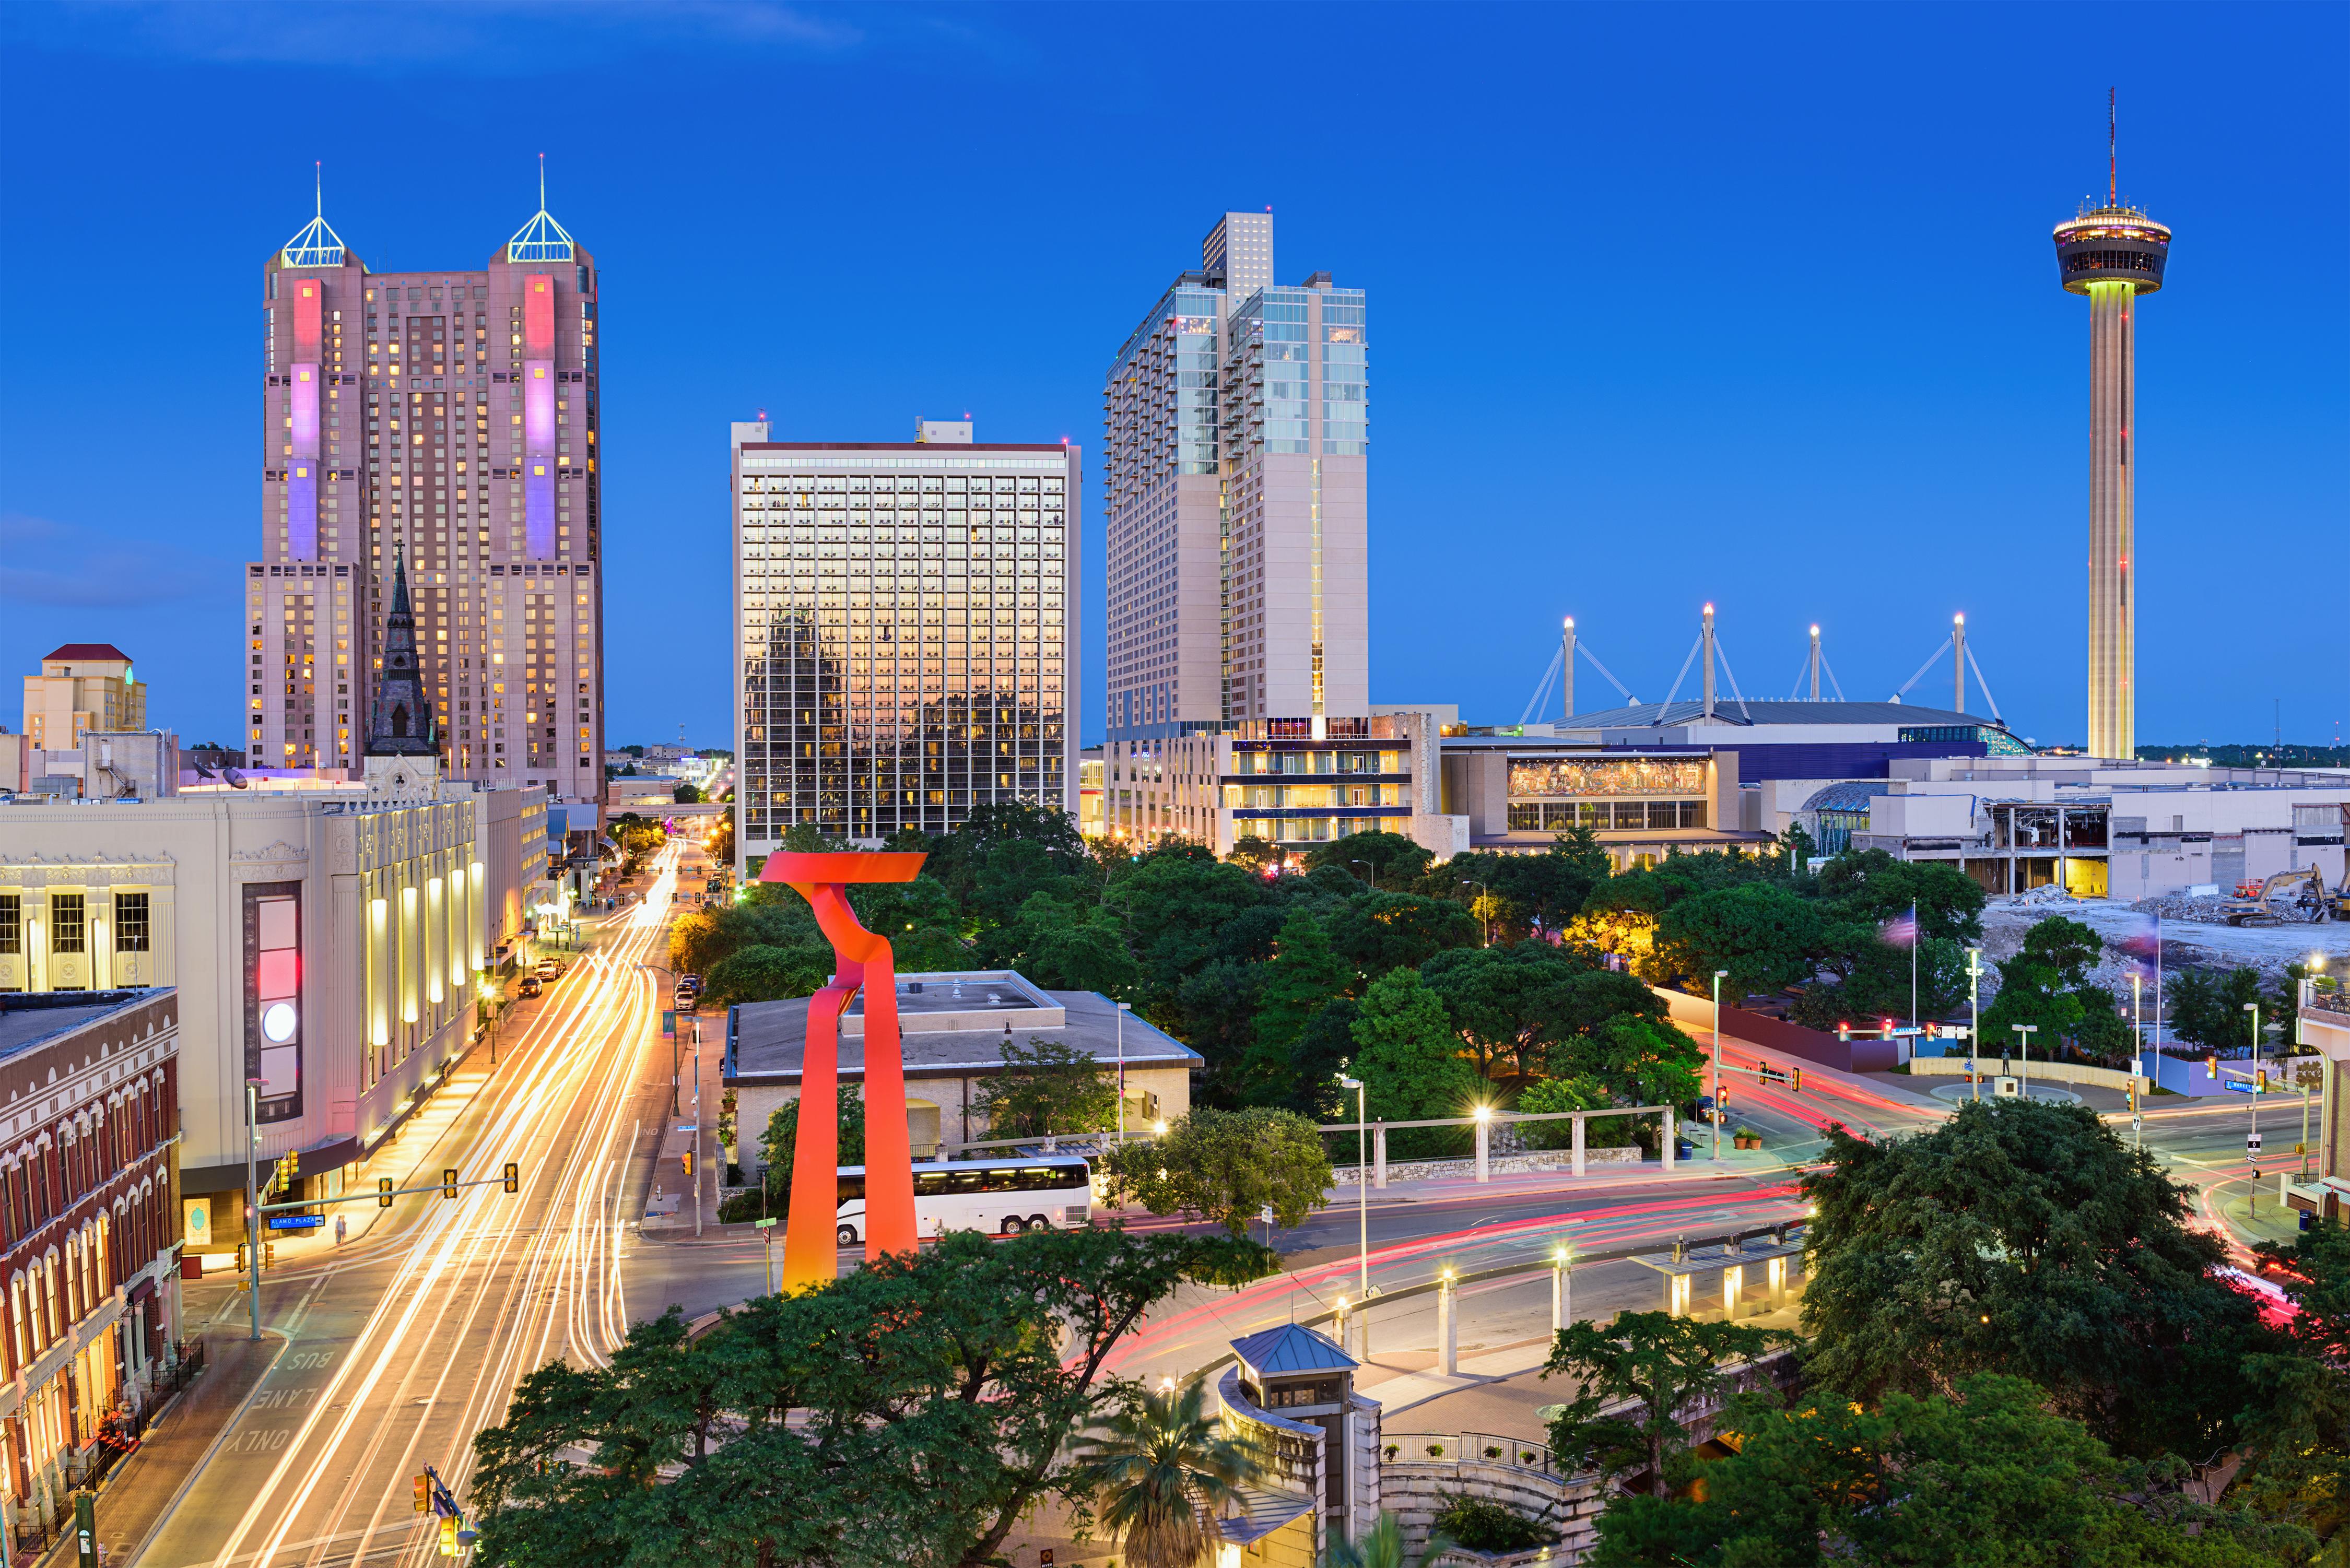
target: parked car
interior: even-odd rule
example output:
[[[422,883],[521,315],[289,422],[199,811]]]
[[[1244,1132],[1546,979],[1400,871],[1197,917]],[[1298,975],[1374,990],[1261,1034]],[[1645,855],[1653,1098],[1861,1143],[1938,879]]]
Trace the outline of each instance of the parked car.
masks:
[[[543,981],[550,981],[560,977],[564,971],[564,966],[556,959],[549,957],[540,960],[536,970],[536,977]]]
[[[518,981],[515,988],[517,995],[523,997],[535,997],[540,994],[543,989],[542,981],[534,974],[526,974]]]
[[[698,996],[703,988],[702,978],[697,974],[688,973],[679,977],[678,983],[680,989],[691,991],[694,994]]]

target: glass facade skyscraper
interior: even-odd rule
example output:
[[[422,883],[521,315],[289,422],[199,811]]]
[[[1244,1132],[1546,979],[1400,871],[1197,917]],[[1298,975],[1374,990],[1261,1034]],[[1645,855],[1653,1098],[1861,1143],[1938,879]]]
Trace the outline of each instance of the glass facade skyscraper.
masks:
[[[736,844],[748,877],[795,826],[871,844],[907,829],[943,834],[982,805],[1018,799],[1075,812],[1077,763],[1072,726],[1081,457],[1076,446],[970,443],[966,426],[924,426],[927,439],[905,443],[772,443],[763,422],[733,428],[738,696]]]
[[[1144,742],[1218,731],[1243,721],[1368,715],[1367,543],[1367,311],[1364,291],[1334,287],[1329,273],[1315,273],[1297,287],[1274,287],[1271,214],[1226,213],[1202,243],[1202,268],[1179,275],[1119,348],[1106,377],[1107,723],[1110,742]]]

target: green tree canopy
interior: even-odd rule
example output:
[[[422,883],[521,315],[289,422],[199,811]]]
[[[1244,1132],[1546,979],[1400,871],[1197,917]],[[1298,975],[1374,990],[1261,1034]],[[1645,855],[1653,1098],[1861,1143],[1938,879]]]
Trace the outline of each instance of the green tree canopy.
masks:
[[[723,1011],[739,1003],[778,1001],[810,996],[826,983],[835,966],[830,947],[799,946],[787,948],[758,945],[741,948],[708,967],[702,1002]]]
[[[2181,1496],[2176,1468],[2123,1464],[2078,1422],[2046,1409],[2042,1391],[2027,1380],[1984,1373],[1964,1378],[1951,1397],[1891,1394],[1872,1409],[1828,1388],[1806,1395],[1791,1407],[1769,1395],[1739,1397],[1722,1419],[1733,1449],[1726,1457],[1678,1467],[1703,1485],[1673,1497],[1618,1497],[1601,1517],[1593,1567],[1873,1564],[1934,1564],[1950,1568],[2057,1568],[2078,1563],[2116,1568],[2251,1568],[2288,1560],[2305,1537],[2246,1521]]]
[[[1357,897],[1331,912],[1328,921],[1331,948],[1362,977],[1362,984],[1398,967],[1417,967],[1438,952],[1477,945],[1483,934],[1478,919],[1459,903],[1403,893],[1374,892]]]
[[[2223,1055],[2248,1053],[2252,1042],[2251,1014],[2244,1011],[2245,1004],[2262,1001],[2259,972],[2251,967],[2238,967],[2221,973],[2189,969],[2175,971],[2168,975],[2164,1001],[2174,1036]]]
[[[1399,968],[1368,986],[1350,1031],[1357,1049],[1351,1071],[1364,1083],[1367,1114],[1375,1119],[1396,1121],[1468,1116],[1484,1087],[1475,1069],[1460,1055],[1459,1043],[1441,1001],[1416,970]],[[1466,1129],[1406,1129],[1390,1136],[1391,1148],[1397,1155],[1452,1154],[1467,1146]]]
[[[1006,1037],[1000,1049],[1005,1070],[984,1080],[975,1102],[987,1116],[991,1138],[1034,1137],[1109,1130],[1115,1126],[1118,1106],[1115,1076],[1090,1053],[1062,1042],[1034,1035],[1024,1044]]]
[[[482,1560],[521,1568],[666,1568],[687,1562],[747,1568],[823,1563],[844,1568],[977,1568],[999,1561],[1016,1521],[1049,1497],[1082,1508],[1089,1489],[1066,1452],[1101,1411],[1106,1358],[1148,1310],[1183,1284],[1237,1283],[1267,1272],[1273,1255],[1245,1240],[1091,1230],[1040,1231],[1001,1243],[964,1231],[795,1295],[755,1299],[699,1338],[689,1338],[680,1310],[636,1325],[608,1367],[580,1370],[556,1361],[519,1384],[502,1424],[477,1435],[471,1501],[480,1511]]]
[[[1349,987],[1354,978],[1352,968],[1335,954],[1321,923],[1309,910],[1295,908],[1283,926],[1274,958],[1264,966],[1257,996],[1254,1040],[1243,1061],[1238,1093],[1244,1101],[1256,1104],[1291,1104],[1301,1097],[1297,1048],[1310,1022]]]
[[[1105,1162],[1118,1187],[1156,1214],[1180,1213],[1221,1224],[1232,1236],[1240,1237],[1265,1206],[1273,1209],[1279,1225],[1295,1226],[1323,1203],[1333,1177],[1315,1125],[1294,1113],[1265,1106],[1229,1112],[1197,1106],[1173,1124],[1167,1134],[1151,1143],[1129,1143],[1114,1148]]]
[[[1125,918],[1133,951],[1142,970],[1141,984],[1154,1007],[1170,999],[1183,982],[1219,953],[1218,935],[1228,919],[1269,899],[1262,880],[1238,867],[1178,851],[1152,852],[1140,857],[1112,879],[1107,897],[1109,905]]]
[[[1849,850],[1831,859],[1818,873],[1818,892],[1846,917],[1876,925],[1902,915],[1915,904],[1922,934],[1968,944],[1981,940],[1981,915],[1988,897],[1981,886],[1954,866],[1938,862],[1904,862],[1882,849]]]
[[[788,1192],[795,1163],[799,1098],[785,1102],[774,1112],[759,1141],[760,1158],[765,1171],[764,1180],[769,1198],[771,1211],[779,1211],[782,1200]],[[864,1160],[865,1124],[861,1088],[847,1084],[837,1088],[837,1165],[859,1166]]]
[[[1867,1400],[1892,1390],[1948,1395],[1970,1374],[1994,1369],[2028,1377],[2047,1391],[2053,1405],[2125,1453],[2205,1458],[2224,1442],[2241,1402],[2237,1366],[2245,1354],[2276,1347],[2247,1298],[2210,1275],[2226,1255],[2219,1239],[2187,1226],[2192,1199],[2147,1151],[2130,1149],[2086,1107],[2016,1099],[1965,1104],[1932,1130],[1878,1145],[1831,1128],[1825,1169],[1802,1184],[1817,1209],[1803,1321],[1813,1341],[1812,1376]]]
[[[1696,893],[1672,902],[1658,918],[1650,962],[1656,978],[1701,995],[1710,993],[1715,970],[1731,971],[1721,986],[1725,1001],[1735,1005],[1751,992],[1768,993],[1811,980],[1818,971],[1833,920],[1816,902],[1770,883],[1750,882]]]
[[[1116,999],[1133,996],[1140,973],[1128,950],[1124,923],[1113,910],[1095,899],[1070,900],[1040,891],[1023,903],[1014,921],[993,934],[990,946],[998,961],[1049,989],[1094,991]]]
[[[1550,1421],[1549,1441],[1555,1455],[1588,1457],[1611,1477],[1645,1475],[1649,1494],[1661,1499],[1669,1490],[1669,1463],[1689,1448],[1690,1435],[1679,1417],[1687,1407],[1718,1400],[1727,1393],[1725,1368],[1733,1362],[1750,1361],[1794,1340],[1783,1332],[1727,1322],[1707,1321],[1660,1312],[1626,1312],[1606,1326],[1581,1320],[1558,1331],[1542,1375],[1570,1377],[1581,1386],[1575,1397],[1561,1405]]]
[[[1381,831],[1354,833],[1314,848],[1305,857],[1309,868],[1335,867],[1374,888],[1401,890],[1418,885],[1433,858],[1431,852],[1406,836]]]

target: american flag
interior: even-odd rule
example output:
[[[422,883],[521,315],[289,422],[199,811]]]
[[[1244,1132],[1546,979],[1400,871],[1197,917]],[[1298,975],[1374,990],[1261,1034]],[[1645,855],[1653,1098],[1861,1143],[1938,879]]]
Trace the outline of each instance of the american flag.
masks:
[[[1913,946],[1918,939],[1918,931],[1916,909],[1914,904],[1907,913],[1886,920],[1880,927],[1880,937],[1889,945],[1905,948]]]

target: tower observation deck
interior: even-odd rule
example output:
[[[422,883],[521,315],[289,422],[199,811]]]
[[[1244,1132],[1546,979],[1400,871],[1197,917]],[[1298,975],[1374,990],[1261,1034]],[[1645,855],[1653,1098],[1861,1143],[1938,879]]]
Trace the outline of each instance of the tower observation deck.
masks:
[[[2093,756],[2124,758],[2134,756],[2136,559],[2134,545],[2135,299],[2160,289],[2172,231],[2118,198],[2109,145],[2109,192],[2106,205],[2084,210],[2053,230],[2062,285],[2067,291],[2087,296],[2091,306],[2091,466],[2088,570],[2087,749]]]

